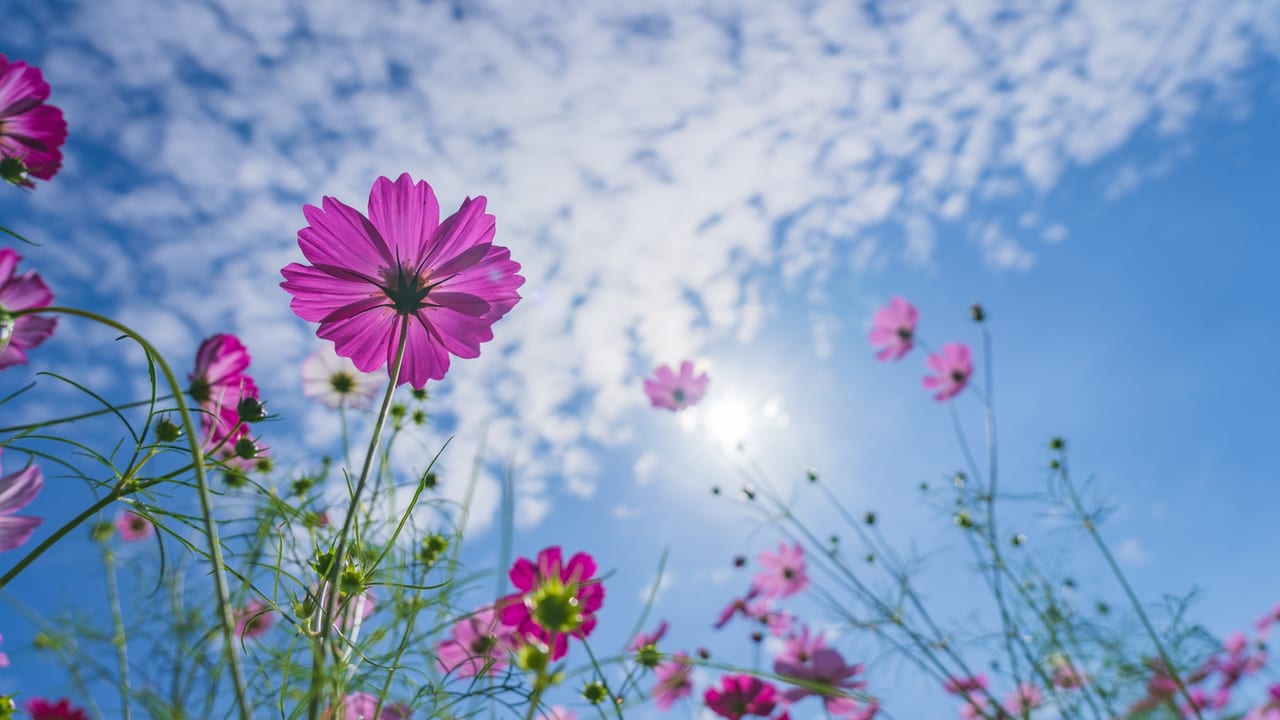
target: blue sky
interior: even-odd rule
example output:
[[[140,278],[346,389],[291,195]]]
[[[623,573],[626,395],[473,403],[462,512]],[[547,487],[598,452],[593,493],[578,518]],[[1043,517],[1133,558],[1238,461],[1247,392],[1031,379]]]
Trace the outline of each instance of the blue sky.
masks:
[[[1079,471],[1094,473],[1117,509],[1107,532],[1146,595],[1203,587],[1197,615],[1220,634],[1245,625],[1280,598],[1268,572],[1280,494],[1274,481],[1276,311],[1274,210],[1280,206],[1279,12],[1271,2],[877,3],[389,3],[357,9],[335,2],[261,4],[250,2],[53,2],[12,8],[2,53],[41,65],[71,126],[64,169],[54,182],[0,199],[4,222],[45,244],[23,251],[64,301],[106,311],[139,328],[184,367],[201,338],[223,330],[242,335],[271,408],[285,416],[270,444],[286,463],[333,448],[336,418],[300,397],[297,364],[316,345],[312,329],[291,316],[277,270],[294,259],[302,205],[331,194],[361,208],[374,177],[409,172],[432,183],[447,209],[467,195],[487,194],[502,242],[525,267],[524,301],[498,325],[480,360],[457,364],[432,398],[444,422],[420,438],[429,448],[456,434],[443,468],[465,473],[485,426],[492,463],[481,484],[473,528],[481,547],[493,537],[501,466],[515,466],[517,548],[529,554],[552,542],[596,552],[618,575],[602,631],[621,641],[663,546],[671,547],[670,588],[659,607],[682,644],[711,644],[709,618],[738,585],[724,571],[731,556],[771,547],[777,539],[707,489],[734,484],[730,468],[677,418],[648,409],[639,384],[655,364],[693,357],[713,374],[703,418],[749,418],[741,441],[779,483],[817,466],[855,504],[879,509],[889,535],[946,552],[957,536],[917,500],[916,485],[944,477],[960,465],[947,414],[919,388],[923,354],[887,366],[875,362],[864,342],[871,311],[895,294],[914,300],[930,343],[975,339],[966,308],[978,299],[992,315],[1006,483],[1029,491],[1041,482],[1047,438],[1068,436]],[[138,358],[103,357],[110,334],[64,327],[34,361],[137,398]],[[74,596],[56,569],[14,593],[26,601]],[[35,506],[52,520],[75,512],[60,488]],[[7,651],[19,658],[25,631],[0,610]],[[0,674],[0,689],[45,683],[20,669]],[[27,376],[9,370],[0,385],[16,389]],[[978,412],[972,398],[960,398],[961,416]]]

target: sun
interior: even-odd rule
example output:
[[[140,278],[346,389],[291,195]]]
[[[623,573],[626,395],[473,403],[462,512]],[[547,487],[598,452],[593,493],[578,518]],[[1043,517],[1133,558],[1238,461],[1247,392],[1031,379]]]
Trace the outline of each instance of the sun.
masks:
[[[695,408],[696,412],[682,413],[681,424],[687,430],[696,431],[726,451],[733,451],[746,442],[755,423],[757,413],[751,404],[736,396],[728,396],[707,401]]]

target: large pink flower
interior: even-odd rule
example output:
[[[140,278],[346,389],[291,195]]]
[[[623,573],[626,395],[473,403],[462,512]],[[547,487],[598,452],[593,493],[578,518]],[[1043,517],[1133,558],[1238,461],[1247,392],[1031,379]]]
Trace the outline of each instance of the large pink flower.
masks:
[[[918,310],[902,297],[893,297],[888,305],[877,310],[872,319],[872,328],[868,337],[872,345],[880,349],[876,356],[881,361],[900,359],[912,349],[915,329],[918,321]]]
[[[755,576],[754,583],[760,590],[762,595],[769,598],[777,598],[790,596],[804,589],[808,584],[803,549],[798,542],[789,548],[782,542],[777,553],[763,551],[757,560],[766,568]]]
[[[652,691],[656,704],[660,710],[667,710],[678,700],[691,694],[693,688],[692,679],[693,666],[688,655],[682,652],[678,652],[673,655],[671,660],[660,663],[654,670],[657,681]]]
[[[236,622],[235,635],[242,640],[259,638],[266,633],[274,621],[274,613],[269,606],[257,597],[248,600],[244,606],[237,609],[234,614]]]
[[[501,624],[493,608],[484,608],[454,624],[452,638],[441,643],[437,652],[437,660],[443,672],[456,674],[463,677],[494,675],[508,665],[508,655],[517,645],[511,628]]]
[[[0,478],[0,551],[11,550],[23,544],[43,520],[37,517],[15,516],[14,514],[31,503],[40,491],[43,485],[42,473],[37,466],[31,465],[18,472]]]
[[[384,703],[380,712],[377,712],[378,704],[378,697],[367,693],[356,692],[345,696],[336,709],[332,708],[326,711],[323,716],[327,720],[408,720],[410,712],[406,705],[398,704]]]
[[[201,407],[201,422],[207,445],[212,446],[222,442],[233,447],[236,441],[248,434],[249,426],[240,422],[239,405],[244,398],[259,399],[259,390],[253,380],[245,372],[250,362],[250,355],[241,341],[234,335],[221,333],[204,340],[197,352],[194,371],[189,375],[190,387],[189,392]]]
[[[492,326],[521,299],[516,290],[525,282],[507,248],[494,245],[494,216],[485,213],[486,198],[465,199],[460,209],[441,224],[437,199],[427,182],[414,182],[406,172],[395,181],[380,177],[371,189],[367,216],[331,197],[325,197],[321,208],[304,206],[304,214],[310,224],[297,233],[302,253],[311,265],[292,263],[281,270],[286,280],[280,285],[293,296],[291,307],[303,320],[320,323],[318,336],[333,341],[338,355],[351,358],[359,370],[369,373],[393,361],[403,330],[408,331],[399,383],[421,388],[429,380],[441,380],[450,366],[450,354],[465,359],[479,356],[481,343],[493,339]]]
[[[936,401],[945,401],[960,393],[966,386],[973,369],[970,350],[965,344],[952,342],[943,346],[940,353],[930,355],[925,363],[936,375],[923,377],[923,386],[927,389],[939,391],[933,396]]]
[[[677,411],[693,405],[702,399],[710,380],[705,372],[694,376],[694,367],[691,361],[686,360],[681,362],[678,376],[669,366],[664,365],[657,368],[654,377],[644,380],[644,389],[654,407]]]
[[[560,547],[552,546],[538,553],[536,564],[526,558],[519,558],[513,565],[509,573],[510,580],[519,591],[501,599],[498,606],[502,608],[502,622],[515,628],[520,635],[538,639],[547,645],[550,659],[555,661],[567,653],[568,637],[586,638],[596,626],[595,613],[603,604],[604,587],[595,575],[597,567],[593,558],[585,553],[576,553],[565,565]]]
[[[0,172],[6,180],[30,187],[32,183],[25,177],[29,175],[44,180],[50,180],[60,167],[62,158],[60,148],[67,138],[67,128],[61,109],[45,103],[50,93],[50,87],[44,80],[40,70],[21,61],[11,62],[0,53]]]
[[[53,302],[53,295],[40,276],[33,269],[16,276],[16,266],[22,257],[10,248],[2,248],[0,252],[0,314],[37,307],[47,307]],[[25,315],[14,320],[0,318],[0,338],[8,333],[8,341],[0,351],[0,370],[13,365],[28,363],[26,350],[36,347],[52,334],[57,318],[34,315]]]
[[[864,670],[862,665],[848,665],[838,651],[829,647],[817,647],[806,661],[800,662],[781,657],[774,661],[774,672],[787,679],[803,681],[807,685],[798,685],[784,693],[784,697],[790,702],[795,702],[809,695],[821,695],[826,700],[839,700],[844,691],[865,687],[865,682],[852,679]]]
[[[779,696],[774,686],[750,675],[741,674],[723,677],[719,689],[713,687],[707,689],[704,695],[705,704],[711,711],[730,720],[738,720],[747,715],[769,716],[777,704]]]

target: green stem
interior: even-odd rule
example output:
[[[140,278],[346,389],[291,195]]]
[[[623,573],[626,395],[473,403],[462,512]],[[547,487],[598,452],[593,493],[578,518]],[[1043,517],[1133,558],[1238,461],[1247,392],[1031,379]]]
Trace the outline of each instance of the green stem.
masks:
[[[151,343],[129,327],[104,316],[75,308],[54,306],[15,311],[10,314],[16,318],[28,314],[62,314],[84,318],[113,328],[137,342],[159,367],[173,393],[187,438],[197,484],[205,535],[210,549],[217,606],[224,643],[225,656],[231,669],[238,710],[241,720],[252,720],[252,711],[234,635],[235,622],[229,598],[225,564],[216,522],[212,513],[212,501],[205,474],[202,448],[192,415],[176,377],[166,361]]]
[[[123,705],[123,720],[131,720],[132,716],[130,703],[131,697],[131,687],[129,677],[129,667],[127,651],[127,637],[120,603],[115,555],[108,540],[103,542],[103,553],[109,605],[113,627],[111,642],[116,652],[119,676],[121,698]]]
[[[390,380],[377,416],[367,452],[334,552],[327,578],[322,579],[321,596],[324,606],[320,613],[321,626],[313,658],[311,695],[308,716],[312,720],[319,718],[324,660],[340,592],[341,569],[345,559],[348,538],[378,449],[380,439],[399,378],[407,342],[409,318],[406,314],[402,322],[400,337],[390,369]],[[325,582],[330,587],[329,593],[324,591]]]
[[[65,417],[33,423],[0,428],[0,433],[19,432],[47,427],[53,425],[68,423],[90,418],[121,410],[149,405],[156,402],[170,399],[174,396],[165,395],[154,399],[141,400]]]

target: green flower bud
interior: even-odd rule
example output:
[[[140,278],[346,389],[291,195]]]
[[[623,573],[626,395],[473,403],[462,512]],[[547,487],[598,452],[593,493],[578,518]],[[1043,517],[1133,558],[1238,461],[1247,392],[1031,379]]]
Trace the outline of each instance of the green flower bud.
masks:
[[[582,696],[589,702],[594,705],[600,703],[608,697],[608,692],[604,684],[598,681],[594,681],[587,684],[582,691]]]
[[[182,427],[167,418],[163,418],[156,423],[155,432],[158,441],[166,443],[174,442],[180,438],[182,434]]]
[[[249,397],[242,398],[237,407],[238,416],[241,421],[246,424],[250,424],[258,422],[266,418],[267,415],[264,403],[255,398]]]

